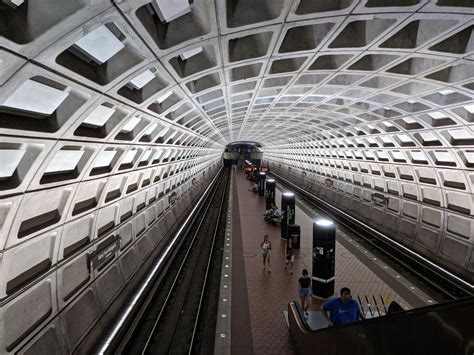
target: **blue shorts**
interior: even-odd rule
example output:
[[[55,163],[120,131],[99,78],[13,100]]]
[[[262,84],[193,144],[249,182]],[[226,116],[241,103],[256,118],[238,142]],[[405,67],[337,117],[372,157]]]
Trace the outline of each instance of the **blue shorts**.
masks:
[[[300,297],[303,298],[310,297],[311,293],[309,288],[301,288],[299,292],[300,293]]]

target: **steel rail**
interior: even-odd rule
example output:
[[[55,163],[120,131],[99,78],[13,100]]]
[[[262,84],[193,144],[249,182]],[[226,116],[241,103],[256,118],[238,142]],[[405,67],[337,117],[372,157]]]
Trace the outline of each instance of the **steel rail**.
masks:
[[[211,264],[212,258],[214,252],[214,248],[219,230],[219,225],[226,200],[226,192],[228,188],[229,184],[229,180],[228,179],[224,189],[224,193],[222,197],[218,213],[216,226],[215,226],[213,235],[212,244],[210,250],[210,256],[207,263],[205,277],[203,281],[203,285],[198,306],[196,319],[194,324],[192,336],[188,354],[191,354],[194,347],[195,336],[200,318],[201,313],[201,309],[204,296],[206,289],[206,285],[208,277]]]
[[[201,231],[201,227],[206,219],[208,212],[211,207],[211,202],[216,194],[218,190],[219,184],[216,184],[214,189],[211,194],[207,199],[207,203],[204,210],[201,214],[201,216],[198,221],[198,226],[193,234],[191,242],[190,242],[185,255],[176,274],[168,292],[158,315],[148,336],[144,347],[141,353],[142,355],[146,354],[156,334],[156,329],[160,323],[165,312],[168,306],[169,301],[171,298],[178,284],[178,280],[182,275],[185,270],[185,266],[191,255],[194,247],[195,242],[198,236]],[[212,248],[211,253],[212,255]]]
[[[137,292],[133,297],[131,301],[123,312],[119,316],[118,320],[112,327],[112,331],[107,335],[105,340],[101,345],[98,351],[100,355],[110,352],[110,347],[115,340],[117,336],[123,329],[127,323],[127,322],[137,310],[137,308],[147,291],[151,287],[152,282],[155,278],[157,273],[161,268],[166,259],[173,250],[173,248],[188,225],[195,215],[201,208],[203,203],[208,196],[212,188],[215,184],[224,169],[222,167],[204,192],[195,206],[174,236],[171,242],[167,246],[141,284]]]

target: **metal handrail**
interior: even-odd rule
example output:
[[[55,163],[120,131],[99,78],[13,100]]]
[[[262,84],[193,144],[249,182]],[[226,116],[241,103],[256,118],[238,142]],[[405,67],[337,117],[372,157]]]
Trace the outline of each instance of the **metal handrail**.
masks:
[[[312,330],[307,325],[297,300],[290,302],[288,306],[288,318],[290,326],[290,333],[296,353],[317,355],[331,353],[350,353],[354,355],[360,355],[369,353],[374,354],[398,355],[402,349],[408,349],[414,354],[471,354],[474,350],[474,332],[472,326],[472,317],[474,313],[474,297],[471,296],[463,299],[426,306],[394,314],[386,315],[335,327]]]

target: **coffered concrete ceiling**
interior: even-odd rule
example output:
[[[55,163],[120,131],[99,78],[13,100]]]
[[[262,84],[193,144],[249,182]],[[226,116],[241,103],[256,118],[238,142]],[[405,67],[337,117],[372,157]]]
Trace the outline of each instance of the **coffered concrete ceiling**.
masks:
[[[15,352],[47,338],[46,323],[65,336],[57,335],[58,351],[74,351],[88,329],[109,306],[98,281],[105,273],[89,270],[85,259],[112,235],[119,235],[123,247],[115,254],[124,261],[171,202],[209,182],[203,172],[215,173],[226,145],[238,141],[259,142],[266,161],[292,178],[304,176],[304,183],[353,214],[371,212],[357,217],[386,230],[387,234],[472,283],[474,267],[474,2],[470,0],[116,0],[0,0],[0,303],[0,324],[10,324],[0,342],[0,352]],[[76,300],[95,307],[84,327],[68,328],[68,319],[77,319]],[[115,281],[119,290],[131,273],[132,263],[121,265]],[[385,207],[369,205],[372,193],[384,193],[388,201]],[[26,311],[39,299],[45,307],[33,312]],[[326,179],[336,181],[326,187]]]

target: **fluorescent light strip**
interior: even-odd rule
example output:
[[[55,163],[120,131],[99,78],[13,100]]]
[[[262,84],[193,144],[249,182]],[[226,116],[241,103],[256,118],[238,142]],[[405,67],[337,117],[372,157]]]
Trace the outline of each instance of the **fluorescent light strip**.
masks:
[[[327,219],[321,219],[314,222],[318,225],[323,226],[325,227],[334,225],[335,224],[331,221]]]
[[[376,230],[353,217],[339,209],[328,203],[314,195],[299,187],[288,180],[282,177],[277,174],[274,175],[278,175],[279,179],[283,180],[290,184],[294,185],[294,187],[300,190],[309,195],[313,198],[348,218],[355,221],[372,232],[387,240],[391,243],[397,246],[420,259],[436,269],[449,276],[453,278],[464,285],[474,290],[474,285],[471,284],[462,279],[420,255],[399,243],[393,240]]]
[[[161,265],[164,260],[180,236],[182,232],[207,194],[210,189],[216,180],[220,173],[219,172],[208,187],[196,205],[191,212],[186,220],[178,231],[173,239],[155,265],[138,292],[115,326],[111,334],[107,338],[104,344],[100,349],[98,354],[104,354],[124,323],[127,318],[130,314],[145,290],[148,285],[151,281]]]

